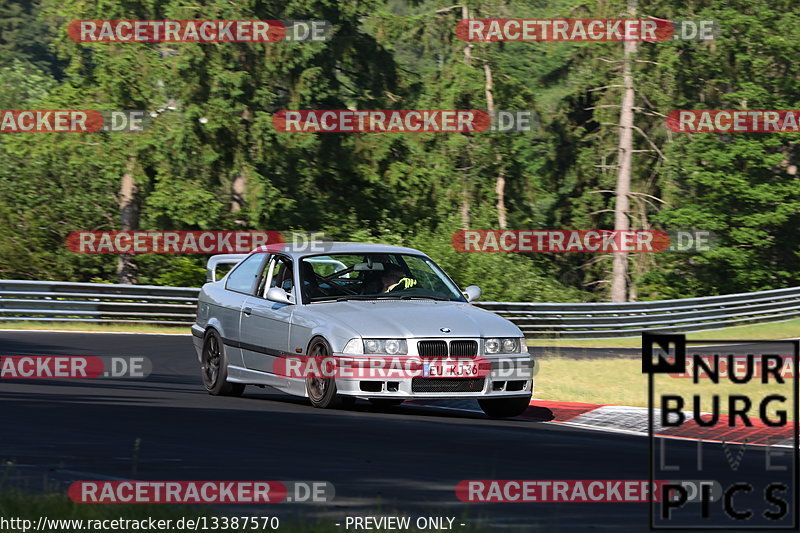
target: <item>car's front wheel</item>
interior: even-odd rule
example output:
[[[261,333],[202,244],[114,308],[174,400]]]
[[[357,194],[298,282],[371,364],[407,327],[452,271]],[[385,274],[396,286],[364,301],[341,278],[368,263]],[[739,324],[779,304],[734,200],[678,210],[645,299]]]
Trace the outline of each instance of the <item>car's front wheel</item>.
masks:
[[[220,336],[216,330],[210,329],[207,333],[204,341],[201,362],[202,362],[201,371],[204,385],[208,393],[212,395],[229,396],[241,396],[245,388],[245,384],[227,382],[227,360]]]
[[[345,400],[337,394],[335,378],[331,377],[311,376],[306,379],[306,390],[308,398],[314,407],[323,408],[332,408],[350,405],[356,402],[354,398]],[[324,361],[331,356],[331,350],[325,339],[317,338],[312,343],[309,350],[309,357],[320,361]],[[318,366],[322,368],[324,364]]]
[[[512,398],[480,399],[479,404],[484,413],[491,418],[506,418],[518,416],[525,412],[529,405],[531,397]]]

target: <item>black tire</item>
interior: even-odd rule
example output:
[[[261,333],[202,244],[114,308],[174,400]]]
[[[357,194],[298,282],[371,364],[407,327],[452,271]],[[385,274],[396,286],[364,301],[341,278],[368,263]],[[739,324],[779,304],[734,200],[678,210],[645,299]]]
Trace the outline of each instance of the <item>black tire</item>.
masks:
[[[245,384],[227,382],[227,365],[228,363],[221,337],[215,329],[209,329],[205,335],[201,359],[201,372],[204,385],[209,394],[217,396],[241,396],[245,389]]]
[[[374,398],[369,398],[369,400],[374,407],[382,409],[385,409],[397,406],[403,403],[405,401],[402,399]]]
[[[315,407],[324,409],[331,408],[335,408],[355,404],[354,399],[349,399],[345,400],[337,394],[335,378],[309,377],[306,380],[306,391],[311,404]],[[330,356],[332,352],[330,347],[324,339],[320,338],[316,338],[311,341],[308,353],[310,357],[317,357],[323,359]]]
[[[479,405],[486,415],[491,418],[507,418],[519,416],[526,411],[530,404],[531,396],[525,397],[504,398],[490,399],[483,399],[479,400]]]

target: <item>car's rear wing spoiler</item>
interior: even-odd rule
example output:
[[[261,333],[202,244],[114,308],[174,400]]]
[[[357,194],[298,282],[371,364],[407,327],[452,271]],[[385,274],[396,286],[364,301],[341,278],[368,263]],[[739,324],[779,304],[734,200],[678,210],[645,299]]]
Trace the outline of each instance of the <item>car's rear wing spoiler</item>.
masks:
[[[247,257],[250,254],[219,254],[211,257],[208,261],[206,269],[206,278],[207,282],[213,282],[217,281],[217,267],[221,264],[229,264],[233,265],[237,264]]]

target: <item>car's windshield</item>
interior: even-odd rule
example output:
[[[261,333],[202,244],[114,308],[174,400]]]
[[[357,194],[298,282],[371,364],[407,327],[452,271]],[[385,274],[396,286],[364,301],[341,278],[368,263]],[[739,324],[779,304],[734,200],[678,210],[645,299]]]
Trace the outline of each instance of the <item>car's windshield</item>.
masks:
[[[465,300],[459,289],[433,261],[425,257],[407,254],[363,253],[361,254],[336,254],[308,257],[301,261],[301,276],[303,288],[303,299],[305,303],[325,301],[369,299],[427,299],[465,302]]]

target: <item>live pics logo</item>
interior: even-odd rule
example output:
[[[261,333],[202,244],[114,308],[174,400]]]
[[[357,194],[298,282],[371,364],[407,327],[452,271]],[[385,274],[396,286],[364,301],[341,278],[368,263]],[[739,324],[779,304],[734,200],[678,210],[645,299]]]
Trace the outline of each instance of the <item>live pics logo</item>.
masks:
[[[648,390],[650,483],[665,479],[659,502],[650,497],[650,529],[739,530],[798,530],[800,454],[798,447],[798,390],[797,365],[800,355],[800,340],[764,341],[726,340],[687,341],[684,334],[642,334],[642,369],[648,376]]]

